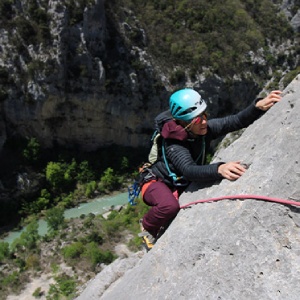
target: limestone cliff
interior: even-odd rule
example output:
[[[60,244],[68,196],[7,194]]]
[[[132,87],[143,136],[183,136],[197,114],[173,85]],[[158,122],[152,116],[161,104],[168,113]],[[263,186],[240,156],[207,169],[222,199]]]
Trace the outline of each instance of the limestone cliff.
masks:
[[[64,146],[79,147],[89,150],[112,144],[129,145],[134,147],[145,144],[149,137],[149,130],[152,126],[153,115],[162,109],[160,97],[165,97],[165,88],[157,83],[156,73],[145,53],[140,53],[138,48],[129,47],[117,31],[116,22],[108,12],[104,0],[82,2],[78,1],[67,1],[63,3],[55,0],[47,2],[25,1],[20,0],[14,5],[8,4],[12,11],[3,21],[0,34],[1,42],[0,61],[1,71],[2,95],[0,128],[1,132],[0,147],[5,143],[7,137],[17,136],[26,137],[36,137],[43,147],[51,147],[56,144]],[[140,69],[137,70],[131,66],[133,60],[140,61]],[[37,15],[37,11],[43,16],[42,21]],[[33,2],[40,6],[32,8]]]
[[[118,260],[98,274],[77,299],[231,299],[284,299],[295,300],[299,298],[300,288],[300,208],[275,203],[252,200],[226,200],[218,202],[199,204],[181,211],[171,225],[152,250],[139,259],[137,255],[128,259]],[[249,165],[249,169],[239,180],[232,182],[225,180],[205,186],[194,184],[179,198],[182,205],[192,201],[225,195],[246,194],[253,194],[300,200],[299,180],[300,176],[300,157],[299,153],[300,137],[300,75],[285,89],[283,100],[272,108],[262,117],[246,129],[240,138],[224,150],[220,151],[214,161],[240,160]]]
[[[143,146],[148,142],[154,116],[166,107],[168,95],[173,89],[188,85],[197,88],[214,108],[213,113],[236,110],[254,99],[260,90],[259,83],[271,77],[273,71],[265,55],[275,60],[280,58],[281,74],[297,66],[297,54],[293,42],[289,40],[282,41],[281,47],[272,46],[264,55],[249,50],[249,60],[245,61],[245,74],[235,74],[228,83],[215,74],[211,74],[208,67],[203,73],[197,71],[193,76],[189,75],[180,83],[170,84],[170,72],[177,69],[177,64],[166,69],[167,62],[159,63],[149,50],[150,43],[147,34],[147,28],[142,28],[133,11],[116,2],[100,0],[91,1],[68,0],[63,2],[56,0],[47,1],[3,0],[0,6],[2,15],[0,35],[1,44],[0,53],[0,150],[9,137],[35,137],[44,147],[51,147],[56,144],[64,146],[77,147],[93,150],[113,143],[126,146]],[[298,28],[297,4],[292,1],[282,1],[282,8],[296,33]],[[250,66],[256,73],[251,75],[248,70]],[[192,66],[184,66],[187,74]]]

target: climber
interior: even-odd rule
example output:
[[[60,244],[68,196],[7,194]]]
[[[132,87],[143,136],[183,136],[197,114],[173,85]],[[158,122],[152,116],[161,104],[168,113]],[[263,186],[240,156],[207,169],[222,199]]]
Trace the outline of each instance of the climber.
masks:
[[[208,120],[206,112],[207,105],[198,92],[190,88],[186,88],[177,91],[172,94],[169,100],[170,111],[173,119],[165,123],[162,127],[161,135],[164,141],[165,159],[159,159],[149,167],[146,168],[147,178],[142,187],[142,191],[143,201],[151,207],[140,222],[142,233],[139,235],[147,238],[148,245],[150,249],[156,241],[176,216],[180,209],[178,197],[191,181],[204,182],[223,179],[232,180],[236,180],[242,176],[246,170],[245,166],[239,161],[223,162],[214,163],[205,165],[205,153],[213,139],[234,131],[247,127],[256,120],[275,104],[281,100],[281,91],[277,90],[271,92],[264,98],[259,98],[237,114]],[[170,171],[181,179],[178,182],[170,177]]]

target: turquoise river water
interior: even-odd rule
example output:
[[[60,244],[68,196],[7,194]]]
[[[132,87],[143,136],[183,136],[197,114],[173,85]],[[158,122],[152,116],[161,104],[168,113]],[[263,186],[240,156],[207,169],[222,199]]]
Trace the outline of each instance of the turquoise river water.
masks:
[[[81,205],[75,208],[67,209],[64,214],[65,219],[69,219],[79,217],[83,214],[87,214],[92,213],[96,215],[106,213],[112,206],[123,205],[128,203],[128,194],[126,193],[119,194],[107,197],[103,197],[97,198],[90,202],[81,204]],[[17,238],[21,235],[22,232],[26,227],[19,231],[14,231],[10,232],[8,236],[1,240],[10,244]],[[42,236],[47,233],[47,224],[42,218],[39,222],[39,234]]]

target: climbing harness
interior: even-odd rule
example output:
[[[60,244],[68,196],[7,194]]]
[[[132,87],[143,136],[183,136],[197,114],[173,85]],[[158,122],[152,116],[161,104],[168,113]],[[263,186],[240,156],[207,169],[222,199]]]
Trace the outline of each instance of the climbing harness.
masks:
[[[132,185],[128,187],[128,202],[133,206],[137,204],[136,199],[139,195],[142,190],[143,193],[143,187],[144,185],[153,181],[156,181],[156,177],[155,175],[149,167],[152,164],[146,163],[139,169],[139,174],[137,178],[134,181]]]
[[[273,197],[264,196],[256,195],[251,195],[244,194],[246,195],[240,195],[222,196],[214,198],[203,199],[188,203],[181,206],[180,205],[180,209],[185,209],[197,204],[217,201],[224,200],[234,200],[249,199],[266,201],[278,203],[286,205],[300,206],[300,202]]]
[[[133,206],[134,206],[138,203],[135,200],[139,195],[141,188],[140,184],[136,181],[134,181],[134,183],[130,186],[128,186],[128,202]]]

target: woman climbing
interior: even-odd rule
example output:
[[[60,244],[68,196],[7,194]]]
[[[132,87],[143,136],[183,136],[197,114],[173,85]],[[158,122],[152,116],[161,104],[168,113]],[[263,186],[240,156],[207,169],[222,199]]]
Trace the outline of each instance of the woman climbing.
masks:
[[[165,228],[166,229],[171,222],[176,216],[180,208],[178,200],[178,196],[191,181],[204,182],[223,179],[236,180],[244,174],[246,170],[244,166],[238,161],[222,162],[205,165],[205,152],[208,148],[212,140],[231,132],[244,128],[250,125],[277,102],[281,100],[281,91],[277,90],[271,92],[267,97],[256,100],[243,110],[236,114],[225,117],[207,120],[206,111],[207,105],[198,92],[190,88],[186,88],[175,92],[171,96],[169,100],[170,111],[173,119],[168,121],[162,126],[161,135],[163,139],[162,146],[163,153],[162,157],[144,171],[143,175],[148,179],[144,181],[142,189],[143,202],[152,207],[141,221],[142,232],[140,235],[145,238],[150,249]],[[173,179],[169,173],[176,174],[178,181]]]

